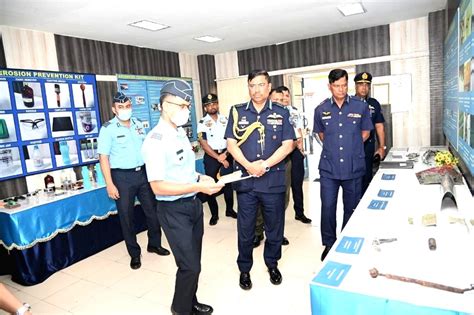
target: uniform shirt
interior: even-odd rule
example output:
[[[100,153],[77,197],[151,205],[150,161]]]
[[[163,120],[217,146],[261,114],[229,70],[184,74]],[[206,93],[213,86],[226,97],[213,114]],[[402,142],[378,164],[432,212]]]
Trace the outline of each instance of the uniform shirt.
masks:
[[[195,156],[188,138],[184,129],[180,127],[176,129],[169,123],[161,118],[157,125],[148,133],[143,144],[142,152],[146,165],[147,175],[149,182],[156,181],[169,181],[179,183],[196,183],[198,175],[195,171]],[[156,200],[169,201],[176,200],[180,198],[193,196],[196,193],[190,193],[186,194],[172,196],[156,195]]]
[[[288,109],[290,113],[290,122],[294,129],[297,138],[301,138],[299,131],[299,129],[304,129],[304,127],[303,116],[301,112],[299,112],[297,108],[290,105],[286,106],[283,107],[287,109]]]
[[[268,99],[259,114],[251,101],[247,103],[236,105],[231,108],[228,125],[224,137],[238,140],[233,130],[234,121],[233,112],[235,110],[238,116],[236,123],[238,128],[244,128],[249,126],[254,122],[259,121],[264,125],[265,131],[264,143],[260,143],[260,134],[257,129],[251,133],[245,142],[240,145],[240,149],[247,160],[251,162],[258,160],[266,160],[281,146],[283,141],[288,140],[295,140],[295,135],[294,130],[289,121],[289,111],[277,103],[273,103]],[[252,178],[234,183],[234,188],[240,192],[253,190],[258,192],[279,193],[285,191],[285,163],[283,159],[282,161],[271,167],[269,172],[258,178]],[[235,160],[235,169],[240,170],[246,175],[248,175],[244,167]]]
[[[111,169],[130,169],[135,168],[144,164],[144,161],[141,155],[141,147],[146,135],[145,130],[140,120],[133,117],[130,120],[130,127],[123,126],[115,116],[114,118],[107,122],[101,127],[98,139],[98,153],[100,154],[109,156],[109,161]]]
[[[219,150],[226,149],[226,140],[224,137],[228,119],[225,116],[218,114],[218,117],[216,121],[208,114],[199,121],[197,129],[198,134],[202,139],[206,140],[210,147],[214,150]]]
[[[338,107],[332,97],[325,100],[315,109],[314,118],[314,132],[320,132],[324,133],[323,148],[319,165],[320,175],[329,178],[343,180],[358,178],[365,174],[365,157],[363,140],[361,132],[364,130],[372,130],[373,126],[370,117],[369,108],[366,103],[358,99],[347,96],[341,108]]]
[[[385,121],[384,117],[382,113],[382,109],[380,104],[376,99],[372,98],[368,97],[370,98],[364,99],[367,103],[368,104],[372,122],[374,126],[374,130],[371,130],[369,138],[364,142],[365,147],[369,147],[373,149],[375,148],[376,136],[375,124],[380,123],[384,123]]]

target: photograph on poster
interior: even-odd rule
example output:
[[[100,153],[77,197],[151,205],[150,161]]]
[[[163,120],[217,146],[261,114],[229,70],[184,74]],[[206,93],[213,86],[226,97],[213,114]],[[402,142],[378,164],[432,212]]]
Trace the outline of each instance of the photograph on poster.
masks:
[[[145,104],[145,97],[143,96],[135,96],[135,105],[141,105]]]
[[[17,141],[15,126],[13,114],[0,114],[0,143],[4,143],[15,142]]]
[[[95,106],[94,99],[93,84],[88,84],[83,83],[79,84],[72,84],[72,88],[74,100],[74,107],[77,108],[88,108],[93,107]]]
[[[47,101],[47,108],[71,108],[71,103],[69,89],[69,85],[66,83],[45,83],[45,90]]]
[[[470,117],[470,146],[473,150],[474,148],[474,115],[469,115]]]
[[[56,166],[59,167],[76,164],[80,163],[78,157],[76,141],[74,140],[62,140],[53,142],[53,149],[55,157]]]
[[[49,143],[43,143],[37,144],[27,145],[23,146],[23,151],[27,172],[34,172],[48,169],[52,168],[51,152],[50,150]]]
[[[464,66],[463,70],[464,72],[463,77],[464,88],[463,86],[463,91],[465,91],[465,92],[470,90],[471,82],[471,59],[470,59],[464,63]]]
[[[51,129],[51,133],[53,138],[69,136],[74,135],[74,128],[73,121],[72,112],[68,111],[62,112],[50,112],[49,115]]]
[[[97,127],[97,123],[96,112],[94,111],[79,111],[75,113],[76,117],[76,126],[78,126],[78,134],[83,135],[85,134],[96,133],[98,132]]]
[[[0,82],[0,110],[10,110],[12,109],[10,97],[8,82],[4,81]]]
[[[41,88],[41,84],[38,82],[14,81],[12,81],[13,86],[16,108],[16,109],[20,110],[29,109],[43,109],[44,107],[42,93]]]
[[[42,112],[35,113],[18,113],[18,119],[21,137],[21,141],[25,141],[43,139],[47,138],[48,134],[46,125],[45,114]]]
[[[460,21],[460,30],[459,34],[460,38],[460,42],[461,46],[464,43],[471,33],[471,26],[472,12],[471,5],[468,5]]]
[[[97,138],[86,138],[80,140],[80,148],[82,160],[84,162],[94,161],[98,159],[99,157],[98,153],[97,152]]]
[[[0,149],[0,179],[3,178],[22,174],[23,172],[21,164],[20,155],[18,147],[9,147]]]

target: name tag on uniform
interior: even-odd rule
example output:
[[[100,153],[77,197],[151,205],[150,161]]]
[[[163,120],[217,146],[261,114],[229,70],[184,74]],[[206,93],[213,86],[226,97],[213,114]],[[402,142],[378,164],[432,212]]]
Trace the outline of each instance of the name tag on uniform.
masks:
[[[119,135],[115,138],[123,138],[126,136],[124,135]]]
[[[184,156],[183,158],[183,153],[184,153],[183,149],[181,149],[176,152],[176,153],[178,156],[178,158],[180,161],[183,160]]]
[[[238,122],[239,125],[247,125],[249,124],[249,120],[248,122],[245,116],[243,116]]]
[[[350,113],[346,116],[348,117],[353,118],[361,118],[361,114],[355,113]]]
[[[331,119],[332,116],[323,116],[322,119],[323,120]]]

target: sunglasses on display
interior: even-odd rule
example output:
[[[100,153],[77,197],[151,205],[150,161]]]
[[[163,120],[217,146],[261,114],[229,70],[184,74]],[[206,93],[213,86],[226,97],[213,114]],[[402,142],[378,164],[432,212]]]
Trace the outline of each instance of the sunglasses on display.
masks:
[[[39,123],[44,121],[46,119],[40,118],[38,119],[33,119],[35,120],[29,119],[23,119],[19,121],[23,123],[31,124],[32,128],[32,130],[34,129],[38,129],[39,127],[38,125]]]

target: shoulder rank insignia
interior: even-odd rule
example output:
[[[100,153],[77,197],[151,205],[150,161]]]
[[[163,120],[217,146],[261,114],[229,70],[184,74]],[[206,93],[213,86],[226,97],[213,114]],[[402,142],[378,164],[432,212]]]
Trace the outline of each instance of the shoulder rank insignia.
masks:
[[[105,129],[106,128],[110,125],[112,124],[110,123],[112,122],[108,121],[102,125]]]
[[[202,119],[198,121],[200,122],[199,123],[201,124],[205,121]]]

